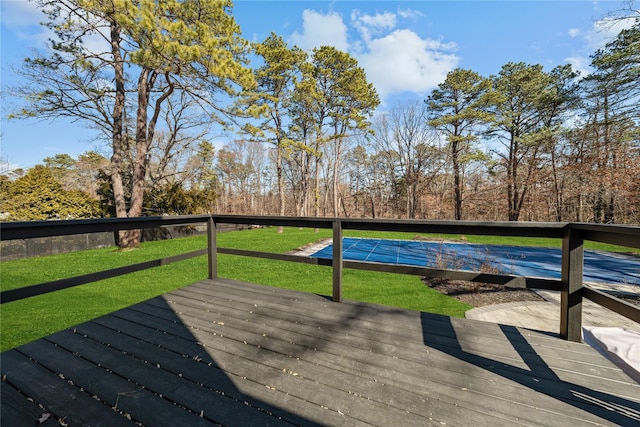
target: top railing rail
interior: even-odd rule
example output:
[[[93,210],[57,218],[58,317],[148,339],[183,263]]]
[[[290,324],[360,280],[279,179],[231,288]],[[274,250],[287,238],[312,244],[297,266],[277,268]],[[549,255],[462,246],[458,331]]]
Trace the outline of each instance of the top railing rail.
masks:
[[[578,232],[582,236],[583,240],[597,241],[598,242],[635,248],[640,248],[640,227],[636,226],[602,224],[582,223],[570,223],[569,226],[574,232]]]
[[[227,215],[184,215],[182,216],[169,216],[75,220],[62,220],[19,222],[0,222],[0,241],[8,240],[114,231],[204,223],[211,219],[217,223],[275,226],[275,225],[332,229],[334,218]],[[562,238],[562,231],[569,223],[518,222],[442,221],[371,219],[341,219],[342,229],[408,232],[424,232],[450,234],[460,233],[474,235],[506,235],[520,237],[539,237]],[[613,227],[621,232],[625,232],[623,227]]]
[[[133,218],[113,218],[73,220],[30,221],[26,222],[0,222],[0,241],[79,234],[150,228],[155,228],[176,225],[185,225],[206,222],[210,216],[196,215],[178,216],[137,217]]]
[[[587,298],[640,323],[640,309],[626,302],[583,285],[584,241],[588,240],[640,249],[640,227],[579,223],[448,221],[372,219],[227,215],[187,215],[183,216],[169,216],[56,221],[0,222],[0,241],[92,233],[207,223],[208,240],[207,249],[130,266],[3,292],[0,296],[3,303],[136,271],[207,254],[210,278],[217,278],[217,254],[221,253],[333,266],[333,297],[335,301],[341,301],[342,267],[447,278],[561,291],[561,316],[560,335],[567,340],[580,341],[581,331],[582,297]],[[552,279],[452,270],[437,268],[382,264],[365,262],[343,261],[341,244],[343,230],[359,230],[424,233],[433,234],[491,235],[495,236],[556,238],[562,240],[562,279]],[[332,229],[334,248],[332,260],[317,260],[288,255],[223,248],[218,248],[216,236],[217,224],[285,226]]]

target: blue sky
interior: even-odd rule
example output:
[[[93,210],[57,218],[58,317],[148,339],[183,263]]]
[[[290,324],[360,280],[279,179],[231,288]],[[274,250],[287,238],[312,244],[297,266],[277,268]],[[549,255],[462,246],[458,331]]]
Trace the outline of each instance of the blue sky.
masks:
[[[383,110],[407,99],[422,99],[446,77],[447,72],[457,67],[471,69],[485,76],[496,74],[505,63],[521,61],[532,64],[542,64],[546,70],[569,62],[584,73],[589,73],[589,56],[631,23],[622,21],[613,25],[604,18],[609,14],[624,7],[626,3],[614,1],[355,1],[274,1],[236,0],[233,13],[246,39],[260,42],[273,31],[291,43],[307,49],[322,45],[332,45],[348,52],[357,59],[381,96]],[[45,157],[63,153],[75,156],[89,150],[97,150],[108,156],[108,147],[104,141],[96,141],[94,132],[70,121],[6,120],[7,115],[18,101],[2,96],[0,161],[5,165],[1,168],[32,167]],[[38,24],[45,17],[27,0],[0,0],[1,48],[1,84],[3,95],[6,87],[17,84],[13,70],[33,48],[42,47],[49,34]],[[221,145],[227,141],[219,138],[216,144]]]

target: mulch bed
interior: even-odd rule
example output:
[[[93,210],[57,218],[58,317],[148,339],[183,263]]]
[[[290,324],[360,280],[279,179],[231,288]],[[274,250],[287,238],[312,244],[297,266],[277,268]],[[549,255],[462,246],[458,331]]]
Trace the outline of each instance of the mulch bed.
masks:
[[[488,305],[512,302],[527,301],[544,301],[546,300],[532,290],[516,288],[510,288],[502,285],[498,285],[436,278],[423,278],[423,282],[428,286],[444,294],[475,307],[480,307]],[[636,294],[617,293],[612,295],[626,302],[640,307],[640,296]]]
[[[435,278],[423,278],[426,285],[442,293],[474,307],[478,307],[495,304],[520,301],[545,301],[543,298],[533,291],[527,289],[511,288],[501,285]]]

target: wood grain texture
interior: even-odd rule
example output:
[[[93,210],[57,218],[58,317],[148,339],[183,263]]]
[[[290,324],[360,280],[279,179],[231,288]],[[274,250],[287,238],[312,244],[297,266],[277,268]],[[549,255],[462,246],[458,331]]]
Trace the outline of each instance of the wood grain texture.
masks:
[[[509,425],[629,425],[640,422],[640,386],[588,346],[524,329],[351,301],[334,303],[327,297],[221,279],[203,281],[2,353],[2,425],[22,425],[45,411],[71,425],[124,425],[135,423],[152,426],[173,425],[385,425]]]

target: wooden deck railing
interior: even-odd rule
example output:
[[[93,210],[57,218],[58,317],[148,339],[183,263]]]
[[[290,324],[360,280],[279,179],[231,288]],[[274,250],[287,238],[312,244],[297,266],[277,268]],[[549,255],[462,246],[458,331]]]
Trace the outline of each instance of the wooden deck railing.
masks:
[[[583,284],[584,241],[590,240],[640,249],[640,227],[576,223],[486,222],[468,221],[376,220],[366,219],[310,218],[228,215],[190,215],[192,216],[119,218],[87,220],[0,223],[0,241],[65,235],[207,223],[208,248],[183,254],[90,274],[5,291],[0,294],[0,302],[5,303],[42,294],[204,255],[208,255],[208,278],[217,278],[217,254],[220,253],[329,266],[333,267],[333,301],[342,301],[342,268],[349,268],[508,285],[513,286],[561,291],[560,337],[573,341],[581,341],[582,298],[587,298],[632,320],[640,323],[640,308]],[[343,261],[342,256],[342,236],[344,230],[367,230],[422,233],[532,237],[544,237],[562,239],[562,254],[561,279],[555,279],[400,265],[353,261]],[[218,247],[216,235],[218,224],[303,227],[333,229],[333,256],[331,260]]]

